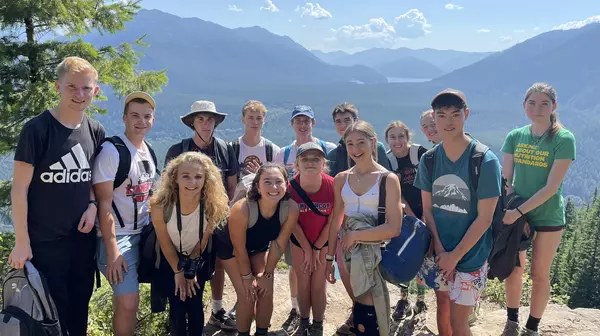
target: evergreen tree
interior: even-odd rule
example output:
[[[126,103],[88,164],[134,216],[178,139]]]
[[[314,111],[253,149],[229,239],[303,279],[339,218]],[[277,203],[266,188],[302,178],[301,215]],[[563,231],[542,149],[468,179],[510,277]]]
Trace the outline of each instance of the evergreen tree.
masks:
[[[83,41],[80,37],[95,30],[100,34],[113,33],[125,29],[125,22],[132,20],[139,8],[139,1],[119,1],[89,0],[68,1],[52,0],[11,0],[0,1],[0,156],[14,151],[24,122],[48,108],[58,103],[58,96],[53,83],[56,79],[55,68],[66,56],[78,56],[87,60],[95,66],[99,73],[99,84],[110,87],[116,96],[122,97],[132,90],[141,90],[154,93],[167,83],[166,71],[143,71],[136,69],[141,54],[135,51],[130,43],[123,43],[116,47],[111,46],[97,47]],[[0,188],[0,209],[9,206],[9,186],[6,181]],[[90,105],[89,114],[107,112],[95,105]],[[63,34],[66,39],[53,40],[49,37]],[[105,96],[99,95],[97,99],[106,100]],[[143,46],[141,38],[135,44]]]

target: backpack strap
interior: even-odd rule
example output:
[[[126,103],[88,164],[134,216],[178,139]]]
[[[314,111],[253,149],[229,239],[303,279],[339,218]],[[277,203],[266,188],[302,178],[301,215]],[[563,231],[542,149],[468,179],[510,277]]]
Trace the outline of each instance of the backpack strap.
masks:
[[[230,159],[229,150],[233,150],[233,149],[230,144],[228,144],[223,140],[219,138],[214,137],[215,147],[215,155],[222,158],[225,165],[225,169],[230,169]],[[237,161],[238,159],[236,157],[236,164],[237,166]]]
[[[381,174],[379,187],[379,191],[378,212],[378,225],[384,224],[386,220],[385,215],[386,217],[386,182],[387,178],[390,173],[389,171],[381,172]]]
[[[265,149],[266,161],[268,162],[272,162],[273,160],[273,150],[274,152],[273,144],[270,140],[266,139],[265,140]]]
[[[386,155],[390,164],[390,166],[393,172],[396,172],[398,168],[398,161],[396,157],[392,152],[391,149],[386,152]]]
[[[316,214],[320,216],[326,217],[329,215],[324,214],[320,211],[317,208],[313,202],[302,188],[296,178],[290,180],[290,183],[293,188],[298,194],[302,199],[307,206]]]
[[[416,167],[419,163],[419,160],[418,153],[421,146],[422,145],[416,144],[411,144],[411,146],[409,149],[409,155],[411,163]]]
[[[252,228],[256,223],[258,219],[259,211],[257,202],[246,198],[246,203],[249,211],[248,220],[248,229]]]
[[[152,158],[154,165],[155,163],[155,168],[157,176],[160,176],[161,174],[156,154],[151,145],[145,139],[144,141]]]
[[[167,203],[163,209],[163,219],[165,224],[167,224],[171,218],[173,210],[173,204],[169,203]]]
[[[477,141],[471,151],[471,156],[469,162],[469,172],[472,186],[476,192],[478,188],[479,177],[482,163],[486,153],[488,152],[489,148],[485,145]]]
[[[131,167],[131,154],[125,143],[123,141],[119,136],[112,136],[104,139],[103,143],[106,142],[113,144],[117,151],[119,156],[119,158],[117,170],[113,184],[113,190],[121,186],[127,178]],[[114,201],[113,200],[112,205],[113,211],[121,228],[124,228],[125,226],[123,219]],[[137,210],[134,214],[137,215]]]
[[[236,160],[239,162],[240,158],[239,159],[240,151],[240,138],[237,138],[237,139],[231,142],[231,146],[234,152]]]
[[[318,142],[320,146],[321,146],[324,153],[327,154],[326,143],[323,141],[319,139]]]
[[[181,143],[182,147],[182,149],[181,153],[184,153],[190,151],[191,148],[192,138],[185,138],[187,139],[183,139]]]
[[[279,213],[280,225],[283,225],[287,219],[289,211],[289,199],[285,200],[280,201]]]
[[[422,157],[422,158],[425,164],[426,170],[429,177],[429,179],[433,184],[433,175],[434,161],[435,153],[437,146],[437,145],[425,152]]]
[[[291,145],[287,145],[289,146],[285,146],[283,150],[284,150],[284,157],[283,164],[286,165],[290,155],[291,149]]]

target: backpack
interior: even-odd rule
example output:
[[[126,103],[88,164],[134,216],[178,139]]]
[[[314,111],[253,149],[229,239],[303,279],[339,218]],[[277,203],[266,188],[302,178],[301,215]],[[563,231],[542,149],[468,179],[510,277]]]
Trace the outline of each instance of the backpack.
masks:
[[[222,161],[225,165],[225,169],[226,168],[230,167],[229,157],[229,149],[233,150],[230,144],[228,144],[223,140],[217,137],[213,137],[215,144],[215,156],[220,159],[222,159]],[[181,143],[182,149],[181,154],[186,152],[191,151],[191,146],[193,142],[193,138],[187,138],[183,139]],[[218,162],[214,162],[215,164]]]
[[[416,167],[419,163],[419,159],[418,154],[419,150],[422,146],[418,144],[412,144],[410,148],[409,149],[409,154],[410,160],[412,165]],[[386,152],[392,171],[395,172],[398,168],[398,162],[396,156],[392,153],[391,149]]]
[[[33,265],[30,261],[26,261],[24,269],[14,269],[8,273],[3,285],[3,298],[2,311],[0,311],[0,335],[31,336],[62,336],[57,310],[53,300],[50,295],[49,289],[46,280]]]
[[[494,233],[494,242],[492,250],[488,258],[489,270],[487,275],[488,279],[492,279],[497,278],[502,281],[509,277],[516,266],[520,266],[519,252],[527,249],[531,246],[534,235],[534,226],[530,224],[525,216],[522,216],[512,224],[493,227]],[[514,193],[507,196],[506,209],[515,209],[527,200]],[[524,237],[525,227],[529,227],[529,236]]]
[[[259,211],[258,202],[246,198],[246,203],[248,207],[249,212],[248,221],[248,229],[253,227],[256,223],[258,219],[259,215]],[[288,216],[289,206],[289,200],[280,200],[279,217],[281,227],[285,222]]]
[[[112,136],[104,139],[102,143],[109,142],[114,145],[118,152],[119,157],[119,161],[117,170],[113,184],[113,190],[116,189],[122,185],[128,177],[129,172],[131,168],[131,154],[128,148],[122,139],[118,136]],[[155,165],[157,177],[161,175],[160,171],[158,168],[158,163],[156,155],[149,143],[144,140],[145,143],[149,151],[154,164]],[[113,211],[121,227],[125,227],[124,222],[116,205],[113,200],[112,206]],[[137,202],[133,198],[134,206],[134,230],[137,230]]]
[[[273,145],[274,145],[270,140],[266,139],[265,140],[265,153],[266,161],[268,162],[272,162],[273,160]],[[235,157],[239,162],[240,148],[240,138],[237,139],[231,143],[235,156]]]
[[[393,284],[406,288],[408,283],[416,276],[424,261],[425,256],[429,250],[431,238],[430,232],[426,225],[416,217],[404,215],[400,235],[392,238],[385,246],[382,250],[382,258],[379,265],[380,273],[385,280]],[[381,177],[379,192],[378,217],[378,225],[385,223],[385,205],[386,195],[385,184],[387,176],[390,172],[384,172]]]
[[[284,152],[284,159],[283,161],[284,165],[287,165],[291,150],[292,145],[288,145],[283,148]],[[319,139],[317,142],[321,147],[326,156],[327,155],[326,144],[325,142]]]
[[[474,190],[477,192],[479,180],[479,176],[484,157],[490,148],[476,140],[475,146],[472,147],[469,160],[469,178]],[[501,193],[495,209],[492,221],[492,225],[494,233],[503,227],[503,218],[506,211],[505,207],[506,189],[507,180],[502,175],[501,180]],[[439,145],[436,145],[425,153],[422,158],[422,160],[425,164],[427,173],[431,181],[433,182],[433,173],[435,152]]]

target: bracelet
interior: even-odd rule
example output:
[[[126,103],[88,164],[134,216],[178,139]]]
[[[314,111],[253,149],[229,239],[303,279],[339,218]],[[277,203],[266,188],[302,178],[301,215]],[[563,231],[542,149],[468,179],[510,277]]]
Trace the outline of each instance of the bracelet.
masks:
[[[273,273],[271,272],[264,272],[262,275],[262,277],[266,279],[270,279],[273,278]]]
[[[525,214],[518,208],[520,207],[516,207],[516,210],[522,215],[520,216],[525,216]]]
[[[241,275],[242,280],[252,280],[253,276],[252,277],[252,272],[249,273],[245,275]]]
[[[98,201],[96,200],[90,200],[88,204],[94,204],[97,208],[98,206]]]
[[[331,255],[327,254],[326,255],[326,261],[334,261],[335,257]]]
[[[318,248],[314,245],[312,245],[312,249],[317,251],[321,251],[322,249],[323,248]]]

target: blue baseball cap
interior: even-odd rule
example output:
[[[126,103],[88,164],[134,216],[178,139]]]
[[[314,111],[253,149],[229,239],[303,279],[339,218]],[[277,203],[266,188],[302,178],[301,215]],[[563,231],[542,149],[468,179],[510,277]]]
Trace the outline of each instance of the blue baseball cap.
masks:
[[[298,116],[303,115],[308,117],[312,119],[314,119],[314,113],[311,107],[310,106],[302,105],[298,105],[293,108],[292,113],[291,119],[292,119]]]

